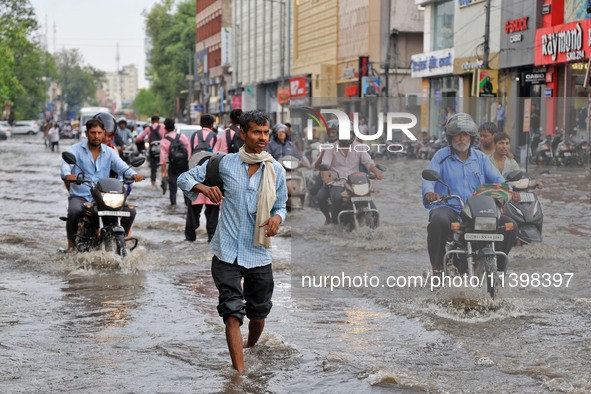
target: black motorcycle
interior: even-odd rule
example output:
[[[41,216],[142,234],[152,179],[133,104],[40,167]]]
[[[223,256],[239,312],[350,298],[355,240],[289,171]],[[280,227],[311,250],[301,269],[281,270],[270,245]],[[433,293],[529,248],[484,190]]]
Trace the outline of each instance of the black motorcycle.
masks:
[[[486,283],[486,290],[493,300],[501,283],[498,273],[499,269],[504,272],[509,263],[509,257],[503,252],[495,250],[495,242],[503,241],[504,234],[498,233],[504,228],[499,223],[502,206],[498,199],[486,194],[477,194],[469,197],[464,205],[460,196],[451,195],[449,186],[442,181],[437,171],[427,169],[422,172],[422,178],[428,181],[438,182],[447,187],[448,193],[435,202],[447,205],[448,201],[457,200],[461,206],[460,221],[451,224],[452,234],[446,245],[446,252],[442,266],[444,277],[465,276],[472,286],[472,278],[482,286]],[[522,177],[521,171],[512,171],[507,176],[507,180],[516,180]],[[505,230],[511,230],[512,223],[504,225]],[[498,264],[499,257],[503,263]]]
[[[75,182],[79,184],[85,183],[89,184],[94,202],[88,202],[84,204],[84,215],[80,221],[77,232],[73,239],[74,248],[79,252],[87,252],[91,250],[97,250],[103,247],[107,251],[113,251],[113,244],[116,253],[122,257],[126,257],[128,244],[132,244],[130,251],[136,248],[138,243],[137,238],[129,237],[125,238],[125,231],[121,224],[121,217],[129,217],[131,213],[123,210],[128,193],[128,186],[135,180],[126,178],[122,180],[114,178],[101,178],[96,184],[91,180],[86,180],[82,171]],[[76,165],[76,158],[71,152],[63,152],[62,157],[65,162],[71,165]],[[144,163],[145,157],[134,158],[131,165],[137,167]],[[59,219],[66,221],[65,217]]]

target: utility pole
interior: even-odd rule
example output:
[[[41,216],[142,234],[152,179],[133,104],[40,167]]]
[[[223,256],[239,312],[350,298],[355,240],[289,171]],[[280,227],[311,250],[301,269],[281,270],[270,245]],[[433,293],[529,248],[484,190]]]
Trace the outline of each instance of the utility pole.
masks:
[[[484,69],[489,69],[489,56],[490,48],[489,44],[490,36],[490,14],[491,0],[486,0],[485,9],[485,28],[484,43],[483,66]],[[484,107],[484,120],[488,121],[489,114],[489,110],[488,99],[481,100]],[[475,83],[479,83],[476,80]]]
[[[485,9],[485,28],[484,45],[483,68],[488,70],[489,66],[489,55],[490,49],[489,45],[490,33],[490,14],[491,0],[486,0]]]

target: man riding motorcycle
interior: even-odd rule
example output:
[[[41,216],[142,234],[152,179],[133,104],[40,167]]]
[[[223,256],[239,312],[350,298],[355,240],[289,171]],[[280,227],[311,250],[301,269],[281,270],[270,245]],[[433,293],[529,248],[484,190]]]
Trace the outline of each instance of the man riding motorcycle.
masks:
[[[330,193],[332,224],[338,224],[338,214],[343,208],[343,199],[342,194],[345,190],[344,183],[347,176],[359,172],[359,167],[362,164],[375,174],[376,178],[380,180],[384,178],[383,174],[376,166],[369,153],[362,151],[359,152],[354,149],[354,142],[355,138],[354,136],[347,140],[340,140],[334,144],[333,149],[326,150],[322,159],[322,164],[330,167],[330,171],[321,171],[321,175],[325,184],[330,184]],[[336,126],[333,124],[327,128],[336,128],[338,136],[338,120]],[[353,124],[349,130],[353,130]],[[338,179],[333,179],[333,175]]]
[[[131,177],[137,182],[142,181],[143,177],[130,168],[119,156],[117,151],[108,147],[102,143],[106,132],[114,133],[116,125],[112,115],[105,113],[99,113],[86,123],[86,131],[87,141],[73,145],[69,150],[76,158],[76,165],[70,165],[63,161],[61,168],[61,175],[70,193],[66,225],[68,245],[68,250],[74,250],[73,240],[78,228],[78,223],[84,213],[84,203],[93,201],[88,183],[77,184],[76,181],[79,174],[83,171],[85,179],[96,182],[100,179],[109,177],[109,172],[112,170],[119,175]],[[122,210],[130,212],[130,216],[122,219],[121,223],[127,235],[135,218],[135,210],[126,206]]]
[[[484,153],[472,148],[477,134],[477,127],[471,116],[465,113],[458,113],[450,117],[445,126],[445,132],[449,145],[436,153],[427,168],[439,172],[442,181],[450,187],[450,194],[460,196],[464,202],[470,197],[479,185],[485,183],[504,183],[505,179]],[[441,276],[443,259],[447,240],[451,233],[451,223],[459,221],[459,215],[461,208],[458,202],[449,201],[446,205],[435,203],[443,195],[447,194],[447,188],[439,182],[428,181],[423,179],[422,183],[423,205],[430,210],[428,229],[428,244],[429,256],[434,276]],[[506,223],[513,222],[514,230],[504,231],[504,239],[500,244],[500,250],[508,254],[515,242],[517,234],[517,224],[507,216],[502,215],[499,222],[502,226]],[[513,193],[514,202],[519,200],[519,193]],[[499,263],[499,270],[504,270],[504,261]]]

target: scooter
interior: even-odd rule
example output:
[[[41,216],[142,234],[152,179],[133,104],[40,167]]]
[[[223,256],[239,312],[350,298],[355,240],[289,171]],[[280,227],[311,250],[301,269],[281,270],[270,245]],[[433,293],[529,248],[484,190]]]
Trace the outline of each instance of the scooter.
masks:
[[[115,252],[123,258],[127,253],[127,243],[131,244],[130,251],[137,247],[138,239],[131,237],[125,238],[124,230],[121,224],[121,217],[129,217],[131,213],[123,210],[128,193],[127,186],[135,181],[131,179],[102,178],[96,183],[84,178],[84,173],[82,172],[78,175],[77,184],[86,183],[90,185],[92,196],[95,202],[88,202],[84,204],[84,215],[80,221],[78,228],[78,232],[74,235],[73,242],[75,249],[80,252],[86,252],[92,249],[98,250],[102,247],[107,251],[112,251],[115,243]],[[76,158],[71,152],[63,152],[62,157],[65,162],[71,165],[76,165]],[[132,161],[132,166],[139,166],[145,162],[145,157],[138,157]],[[65,221],[66,217],[59,217]]]
[[[307,191],[307,179],[309,178],[305,173],[303,166],[303,162],[294,156],[284,156],[279,161],[286,171],[286,184],[288,191],[288,197],[286,205],[288,209],[303,209]]]
[[[337,175],[337,179],[328,184],[329,186],[340,180],[345,180],[345,191],[340,195],[343,200],[342,208],[336,219],[337,223],[346,227],[351,231],[358,231],[362,225],[366,225],[372,230],[376,229],[379,225],[379,212],[376,207],[372,193],[374,193],[373,184],[372,180],[376,178],[374,174],[369,174],[358,172],[352,174],[345,178]],[[331,168],[326,165],[320,165],[320,171],[327,171]],[[383,166],[379,164],[375,166],[382,172],[387,169]]]
[[[556,149],[557,154],[556,157],[556,163],[559,165],[569,166],[569,165],[577,163],[576,159],[575,150],[575,142],[572,135],[559,142]]]
[[[452,232],[451,238],[447,243],[442,268],[444,275],[449,277],[466,275],[469,279],[475,277],[482,287],[486,282],[486,289],[489,296],[494,299],[501,284],[498,271],[505,272],[509,262],[509,257],[503,252],[495,250],[495,242],[503,241],[505,235],[498,232],[504,228],[498,224],[501,214],[502,204],[499,198],[495,198],[489,193],[485,191],[481,194],[471,195],[464,204],[460,196],[452,195],[449,186],[442,181],[437,171],[427,169],[422,172],[422,178],[428,181],[438,182],[447,187],[449,193],[433,203],[448,205],[448,201],[457,200],[461,208],[460,218],[462,222],[455,222],[451,224]],[[512,180],[521,179],[522,173],[518,170],[507,173],[507,179]],[[500,188],[494,192],[498,195],[505,193],[504,201],[510,199],[509,185],[503,193],[502,183]],[[505,231],[512,230],[513,223],[504,224]]]
[[[589,146],[587,141],[581,141],[576,144],[574,148],[576,160],[578,166],[582,166],[587,163],[588,159]]]
[[[526,244],[533,242],[542,242],[543,210],[537,195],[533,190],[537,188],[538,184],[536,180],[528,177],[525,177],[517,181],[509,182],[515,191],[519,192],[521,198],[519,202],[509,201],[505,206],[505,215],[513,219],[518,225],[517,245]]]

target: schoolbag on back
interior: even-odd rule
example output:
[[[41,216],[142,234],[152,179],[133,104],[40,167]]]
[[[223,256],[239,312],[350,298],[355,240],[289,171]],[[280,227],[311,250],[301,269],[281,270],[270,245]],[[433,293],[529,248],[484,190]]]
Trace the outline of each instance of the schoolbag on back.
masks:
[[[192,148],[192,152],[191,156],[198,152],[203,151],[212,151],[212,147],[217,143],[217,137],[212,131],[204,140],[203,135],[203,130],[197,130],[191,137],[190,144]],[[195,138],[197,138],[197,146],[194,145]]]
[[[160,155],[160,141],[162,137],[159,132],[160,125],[155,130],[151,125],[150,128],[150,152],[153,157],[159,157]]]
[[[229,128],[225,130],[225,133],[228,150],[228,153],[237,153],[244,142],[240,136],[240,129],[234,126],[230,126]],[[231,137],[231,132],[234,131],[234,136]]]
[[[175,138],[173,139],[167,135],[165,138],[170,141],[170,145],[168,159],[169,163],[173,168],[184,171],[184,170],[188,169],[188,153],[185,145],[180,139],[180,134],[177,134]]]

